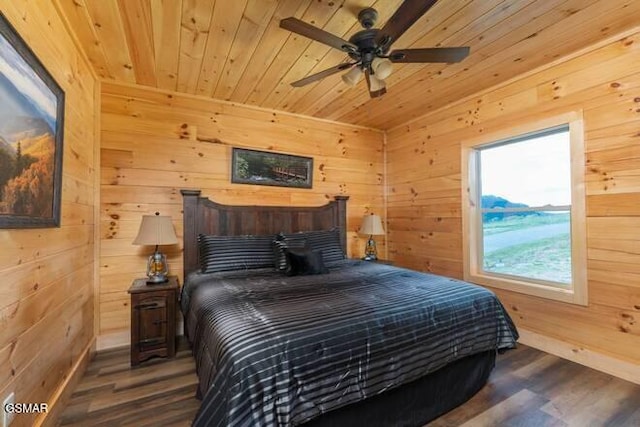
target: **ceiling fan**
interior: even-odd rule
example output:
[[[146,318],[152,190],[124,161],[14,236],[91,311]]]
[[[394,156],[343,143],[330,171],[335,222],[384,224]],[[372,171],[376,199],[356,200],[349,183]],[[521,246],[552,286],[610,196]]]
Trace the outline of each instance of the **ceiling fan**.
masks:
[[[373,8],[364,8],[358,15],[358,20],[364,29],[354,34],[348,41],[294,17],[285,18],[280,21],[279,27],[346,52],[353,62],[346,62],[291,83],[295,87],[300,87],[317,81],[333,74],[349,69],[342,77],[343,81],[351,86],[356,85],[364,73],[371,98],[376,98],[386,93],[386,85],[384,79],[388,77],[392,70],[392,63],[452,63],[462,61],[469,53],[470,47],[399,49],[389,52],[391,45],[435,4],[437,0],[405,0],[381,29],[373,28],[378,18],[378,12]]]

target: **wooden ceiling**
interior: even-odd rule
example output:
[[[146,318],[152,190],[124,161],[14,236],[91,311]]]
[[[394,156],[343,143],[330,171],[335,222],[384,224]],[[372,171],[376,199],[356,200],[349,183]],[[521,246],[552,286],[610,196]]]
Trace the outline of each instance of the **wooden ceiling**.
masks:
[[[344,53],[279,28],[281,18],[294,16],[346,39],[361,28],[356,19],[359,10],[370,5],[379,11],[379,28],[396,9],[402,0],[57,0],[99,76],[105,79],[198,95],[388,130],[413,118],[489,87],[640,24],[640,0],[441,0],[406,32],[392,47],[397,48],[446,46],[471,46],[471,54],[462,62],[455,64],[395,64],[393,73],[387,80],[388,94],[371,101],[363,81],[353,88],[343,84],[339,73],[302,88],[292,88],[289,83],[347,60]]]

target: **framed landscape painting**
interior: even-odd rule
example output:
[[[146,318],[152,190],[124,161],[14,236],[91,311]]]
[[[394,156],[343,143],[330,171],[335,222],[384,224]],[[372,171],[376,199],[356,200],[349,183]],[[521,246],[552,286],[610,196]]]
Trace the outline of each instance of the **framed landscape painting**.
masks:
[[[303,188],[312,188],[313,159],[307,157],[237,148],[233,148],[232,155],[232,183],[265,185]]]
[[[4,16],[0,12],[0,228],[58,227],[60,222],[64,103],[64,93],[34,54]]]

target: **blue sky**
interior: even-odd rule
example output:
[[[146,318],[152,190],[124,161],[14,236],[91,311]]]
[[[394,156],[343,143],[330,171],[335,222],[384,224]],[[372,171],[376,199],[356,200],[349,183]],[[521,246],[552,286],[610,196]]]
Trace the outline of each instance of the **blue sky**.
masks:
[[[482,194],[490,194],[500,196],[512,202],[524,203],[530,206],[541,206],[549,204],[556,205],[571,205],[570,152],[570,146],[569,131],[535,138],[526,141],[483,149],[481,153],[482,158],[481,163]]]
[[[0,72],[10,80],[18,91],[31,100],[38,108],[42,113],[48,115],[47,120],[51,123],[55,123],[56,111],[56,98],[39,76],[36,75],[13,47],[8,42],[4,37],[0,35]]]

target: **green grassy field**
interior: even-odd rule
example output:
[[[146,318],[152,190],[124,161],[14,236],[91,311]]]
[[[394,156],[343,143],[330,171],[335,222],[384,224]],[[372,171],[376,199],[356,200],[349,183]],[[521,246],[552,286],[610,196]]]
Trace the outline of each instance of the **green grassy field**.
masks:
[[[521,216],[511,216],[501,220],[497,220],[487,221],[483,223],[483,229],[484,235],[489,235],[501,233],[509,231],[518,230],[543,225],[570,222],[569,213],[565,213],[551,214],[539,216],[535,215]]]
[[[494,251],[484,256],[484,270],[488,272],[500,273],[533,278],[563,283],[571,283],[571,274],[570,239],[567,233],[549,238],[537,240],[533,242],[525,243]]]

